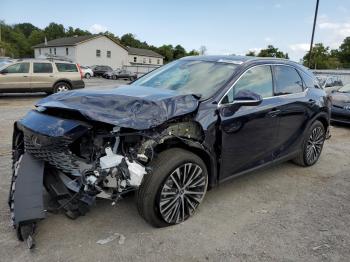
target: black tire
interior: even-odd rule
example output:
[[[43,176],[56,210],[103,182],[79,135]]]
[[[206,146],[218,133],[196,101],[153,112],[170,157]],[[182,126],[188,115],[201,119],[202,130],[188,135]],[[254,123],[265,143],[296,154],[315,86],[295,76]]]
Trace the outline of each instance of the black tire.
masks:
[[[56,93],[63,92],[71,90],[71,86],[68,83],[64,82],[60,82],[56,83],[53,89],[53,92]]]
[[[113,80],[117,80],[117,76],[116,75],[112,75],[112,78]]]
[[[86,73],[85,76],[86,79],[90,79],[91,77],[92,76],[88,73]]]
[[[137,193],[137,205],[139,214],[149,223],[156,227],[164,227],[179,223],[184,221],[192,215],[204,198],[208,183],[208,175],[206,167],[201,158],[191,152],[178,148],[174,148],[161,152],[150,164],[152,170],[149,174],[145,175],[144,179]],[[186,165],[190,167],[187,170],[188,177],[182,182],[186,183],[192,181],[195,183],[205,183],[205,185],[201,185],[200,200],[196,202],[192,198],[192,194],[199,198],[199,195],[193,193],[193,191],[186,191],[186,190],[194,187],[184,186],[182,192],[178,191],[169,193],[176,195],[169,198],[176,198],[176,202],[174,199],[168,201],[166,208],[173,209],[174,214],[173,216],[177,215],[178,219],[181,215],[181,221],[177,221],[170,222],[165,220],[164,216],[162,216],[160,208],[161,200],[165,201],[162,194],[164,194],[164,189],[174,172],[185,165],[185,173],[186,171]],[[170,206],[169,202],[172,202],[175,201],[173,205],[178,204],[174,209]],[[190,192],[192,202],[188,200],[189,195],[186,195],[186,192]],[[192,167],[201,169],[195,169],[195,172],[191,173]],[[192,211],[191,208],[190,203],[190,202],[195,205]],[[188,214],[185,217],[185,207],[186,205]],[[196,170],[200,171],[195,176]]]
[[[320,121],[316,120],[310,127],[306,135],[302,144],[302,148],[300,152],[297,157],[293,160],[294,163],[301,166],[306,167],[314,165],[318,160],[321,154],[324,142],[326,138],[326,134],[325,129],[323,125]],[[312,141],[314,136],[315,141]],[[313,155],[313,157],[310,156]]]

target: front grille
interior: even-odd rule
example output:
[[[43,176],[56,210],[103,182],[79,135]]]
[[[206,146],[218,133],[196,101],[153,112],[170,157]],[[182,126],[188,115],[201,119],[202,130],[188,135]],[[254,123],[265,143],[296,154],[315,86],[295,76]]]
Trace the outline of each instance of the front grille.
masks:
[[[73,155],[69,148],[70,141],[62,139],[57,139],[43,138],[42,136],[30,134],[24,134],[24,141],[25,151],[31,154],[36,158],[44,161],[55,167],[65,173],[72,173],[73,171],[78,169],[78,167],[74,160],[77,158]]]

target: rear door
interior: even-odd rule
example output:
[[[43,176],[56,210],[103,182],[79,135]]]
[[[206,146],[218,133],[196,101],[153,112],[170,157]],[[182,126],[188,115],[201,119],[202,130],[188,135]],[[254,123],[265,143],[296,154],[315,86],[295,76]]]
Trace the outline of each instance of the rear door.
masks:
[[[273,81],[271,69],[270,65],[259,65],[247,70],[240,78],[223,99],[221,103],[232,103],[237,92],[243,90],[249,90],[262,96],[263,100],[261,104],[257,106],[243,106],[233,113],[226,116],[220,111],[221,147],[221,163],[220,180],[222,180],[236,174],[264,164],[273,160],[273,153],[276,148],[276,138],[278,126],[277,116],[278,114],[275,107],[276,99],[273,95]]]
[[[276,142],[277,148],[275,155],[277,157],[281,157],[293,152],[294,151],[299,149],[299,143],[301,139],[309,118],[309,112],[308,108],[312,106],[315,101],[309,100],[307,94],[307,90],[304,86],[303,81],[298,71],[294,67],[287,65],[274,65],[273,68],[275,84],[275,95],[278,100],[278,105],[277,109],[279,110],[279,129]]]
[[[30,62],[19,62],[21,63],[16,63],[8,66],[8,67],[3,68],[0,74],[0,90],[3,92],[19,92],[27,90],[30,90],[31,81],[30,68]]]
[[[45,89],[52,88],[55,78],[54,80],[54,75],[52,63],[48,62],[33,62],[33,66],[32,81],[31,87],[33,91],[37,90],[41,90]]]

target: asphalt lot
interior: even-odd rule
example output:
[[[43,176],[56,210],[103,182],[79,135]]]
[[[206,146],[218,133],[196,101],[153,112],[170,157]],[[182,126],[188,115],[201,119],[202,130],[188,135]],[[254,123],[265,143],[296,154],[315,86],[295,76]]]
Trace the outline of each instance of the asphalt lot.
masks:
[[[85,216],[72,221],[62,214],[54,215],[49,213],[47,218],[39,223],[36,238],[37,246],[35,250],[29,252],[24,243],[17,241],[14,230],[10,226],[10,218],[7,203],[11,172],[11,138],[13,122],[23,116],[44,94],[0,95],[0,261],[188,261],[350,261],[350,127],[336,126],[331,129],[332,137],[325,144],[323,153],[318,163],[311,168],[301,168],[289,162],[234,179],[208,192],[203,203],[194,217],[183,224],[167,228],[157,229],[150,226],[138,215],[133,196],[112,206],[108,201],[98,201],[96,206]],[[127,82],[123,80],[118,81],[97,79],[86,80],[88,88],[110,88]],[[96,242],[114,235],[116,239],[101,246]]]

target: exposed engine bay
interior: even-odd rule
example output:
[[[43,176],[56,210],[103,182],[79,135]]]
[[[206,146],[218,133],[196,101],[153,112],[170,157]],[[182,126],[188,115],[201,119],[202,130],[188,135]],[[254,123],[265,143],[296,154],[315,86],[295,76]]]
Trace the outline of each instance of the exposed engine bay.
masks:
[[[159,147],[165,147],[178,142],[194,144],[199,147],[203,147],[201,143],[203,137],[202,130],[198,123],[191,121],[191,117],[172,120],[153,128],[145,130],[136,130],[99,122],[84,121],[84,118],[76,116],[72,119],[72,114],[60,113],[52,109],[40,108],[29,112],[25,118],[15,123],[13,139],[13,175],[9,199],[12,221],[20,240],[26,240],[29,248],[34,246],[33,236],[37,222],[45,217],[46,211],[55,213],[64,212],[69,218],[74,219],[87,213],[97,198],[111,199],[112,205],[126,194],[136,190],[140,185],[144,177],[153,170],[148,165],[156,155]],[[43,201],[43,190],[44,186],[50,197],[49,205],[45,211]]]

